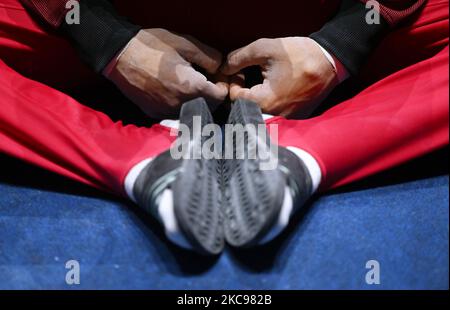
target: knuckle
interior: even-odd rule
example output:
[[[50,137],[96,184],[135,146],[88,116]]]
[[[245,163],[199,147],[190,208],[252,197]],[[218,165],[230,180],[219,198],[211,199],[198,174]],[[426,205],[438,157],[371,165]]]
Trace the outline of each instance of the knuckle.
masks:
[[[187,40],[191,41],[195,41],[196,39],[191,35],[187,34],[183,34],[182,37],[183,37]]]
[[[271,105],[266,101],[261,101],[263,102],[258,102],[258,104],[263,112],[265,113],[269,113],[273,112],[271,108]]]
[[[207,92],[207,85],[204,83],[195,83],[195,85],[192,85],[192,88],[193,92],[199,93],[203,93]]]
[[[222,53],[218,51],[213,49],[210,53],[211,60],[214,65],[220,66],[222,62],[223,58],[223,54]]]
[[[230,56],[227,60],[225,64],[225,69],[227,69],[229,70],[233,68],[238,65],[238,58],[235,56]]]
[[[201,81],[196,80],[198,81],[193,81],[189,83],[184,84],[181,90],[180,91],[183,95],[188,96],[190,96],[202,94],[206,92],[207,90],[207,85]]]
[[[255,45],[261,46],[268,45],[266,44],[270,43],[271,40],[267,38],[262,38],[258,39],[256,42],[255,40]]]
[[[305,66],[303,69],[303,75],[305,79],[310,80],[317,80],[320,76],[319,72],[317,70],[314,66],[310,66],[306,65]]]
[[[160,34],[167,34],[170,32],[166,30],[167,29],[159,28],[154,28],[151,30],[155,33]]]
[[[270,58],[270,57],[275,49],[275,47],[272,39],[263,38],[258,40],[253,44],[251,45],[249,50],[251,54],[257,55],[262,58]]]
[[[197,87],[196,86],[191,84],[186,84],[188,85],[183,85],[179,88],[178,92],[180,97],[184,97],[193,95],[197,93],[198,93]]]

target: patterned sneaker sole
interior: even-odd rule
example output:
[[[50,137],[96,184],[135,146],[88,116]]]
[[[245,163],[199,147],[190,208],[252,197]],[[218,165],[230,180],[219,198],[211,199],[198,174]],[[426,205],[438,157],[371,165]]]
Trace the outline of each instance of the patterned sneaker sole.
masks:
[[[173,191],[174,207],[176,217],[179,225],[185,235],[200,253],[207,255],[217,255],[222,252],[225,244],[223,226],[223,217],[221,211],[222,196],[220,184],[221,174],[221,169],[220,162],[214,159],[210,160],[204,159],[184,159],[179,174],[171,187]],[[213,118],[205,101],[201,99],[197,99],[184,105],[180,117],[180,123],[185,125],[190,129],[191,135],[194,131],[194,124],[193,120],[196,116],[201,118],[201,131],[205,125],[213,124]],[[195,134],[190,144],[203,146],[203,144],[209,137],[195,137]]]
[[[273,170],[261,170],[261,159],[248,159],[249,145],[255,145],[255,141],[258,141],[266,146],[271,145],[267,134],[267,139],[263,140],[257,134],[258,130],[246,131],[243,144],[234,135],[233,142],[235,159],[222,161],[222,189],[224,197],[222,210],[225,218],[224,226],[226,242],[234,247],[248,247],[257,245],[273,226],[278,218],[283,202],[287,177],[277,168]],[[261,111],[255,103],[241,100],[235,103],[231,112],[229,120],[229,125],[254,125],[256,129],[260,125],[265,125]],[[245,154],[244,159],[237,159],[235,154]]]

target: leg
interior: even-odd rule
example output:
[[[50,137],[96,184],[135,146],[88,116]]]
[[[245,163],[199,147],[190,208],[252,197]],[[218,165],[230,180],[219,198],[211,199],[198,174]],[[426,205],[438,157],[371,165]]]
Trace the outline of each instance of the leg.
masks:
[[[120,194],[124,193],[123,183],[126,175],[133,166],[145,159],[153,157],[168,149],[173,140],[168,128],[156,125],[151,128],[138,128],[134,126],[124,126],[120,123],[114,123],[106,116],[80,104],[68,96],[47,86],[23,77],[0,60],[0,95],[2,108],[0,112],[0,151],[7,154],[84,183],[101,189]]]
[[[448,129],[449,124],[448,69],[448,47],[430,59],[419,63],[394,74],[370,87],[354,98],[340,104],[317,118],[303,121],[292,121],[279,118],[274,118],[267,123],[279,125],[279,143],[283,146],[293,146],[304,150],[313,155],[320,165],[322,172],[322,189],[339,186],[355,181],[393,167],[443,147],[449,143]]]
[[[326,188],[338,186],[363,178],[433,151],[448,144],[448,69],[448,3],[437,0],[430,0],[414,19],[389,35],[375,52],[362,73],[361,79],[368,84],[376,83],[348,101],[342,103],[314,119],[303,121],[289,121],[278,118],[269,121],[275,124],[279,124],[280,140],[281,145],[296,146],[313,154],[320,163],[324,179],[322,187]]]
[[[251,163],[256,161],[248,160],[250,169],[229,169],[232,176],[224,178],[228,181],[227,187],[242,203],[229,203],[226,210],[227,218],[226,223],[243,222],[235,227],[244,228],[240,231],[231,226],[225,234],[229,243],[238,246],[248,246],[272,240],[276,236],[286,227],[295,207],[300,207],[319,186],[324,190],[350,183],[390,168],[448,145],[449,139],[449,116],[448,62],[449,52],[447,48],[434,57],[405,69],[373,85],[354,98],[344,102],[315,118],[303,121],[289,120],[280,117],[271,119],[266,122],[270,131],[277,125],[279,150],[278,155],[278,168],[274,171],[264,171]],[[264,121],[257,110],[251,108],[256,105],[237,102],[233,108],[231,123],[252,124],[252,120]],[[245,185],[250,188],[262,189],[262,193],[251,195],[254,190],[237,191]],[[299,156],[294,158],[285,148]],[[239,116],[233,118],[233,112]],[[268,207],[265,201],[271,201]]]
[[[0,151],[51,171],[103,190],[128,196],[162,223],[170,240],[186,248],[194,247],[203,253],[212,254],[220,253],[224,246],[220,218],[220,209],[215,205],[218,185],[213,161],[173,161],[168,150],[175,138],[170,135],[171,128],[159,125],[148,128],[140,128],[112,122],[107,116],[86,107],[52,87],[64,90],[82,86],[83,80],[92,85],[92,73],[82,65],[67,42],[56,36],[48,33],[35,24],[17,0],[6,0],[0,6],[0,31],[5,34],[0,39],[0,100],[2,107],[0,114]],[[186,105],[182,112],[182,123],[192,123],[192,117],[198,114],[210,116],[206,103],[197,100]],[[195,195],[191,194],[190,187],[195,187]],[[40,80],[44,85],[33,80]],[[204,122],[209,118],[203,117]]]
[[[97,80],[96,75],[84,65],[68,41],[50,30],[43,27],[29,14],[18,0],[4,0],[0,5],[0,59],[17,72],[27,77],[63,91],[68,91],[76,88],[93,85]]]
[[[27,12],[18,0],[6,0],[0,7],[0,73],[0,94],[2,105],[0,116],[0,151],[58,173],[104,190],[123,193],[123,180],[127,171],[140,160],[157,155],[169,147],[171,139],[167,128],[158,125],[150,129],[115,124],[104,115],[80,104],[68,96],[50,87],[66,90],[81,86],[82,82],[92,83],[95,79],[94,74],[83,65],[67,41],[56,35],[48,32],[37,24]]]
[[[413,64],[423,61],[432,57],[438,53],[449,44],[449,40],[448,36],[449,28],[448,1],[429,0],[423,9],[422,9],[406,23],[387,36],[373,54],[362,71],[361,78],[366,84],[371,84]]]

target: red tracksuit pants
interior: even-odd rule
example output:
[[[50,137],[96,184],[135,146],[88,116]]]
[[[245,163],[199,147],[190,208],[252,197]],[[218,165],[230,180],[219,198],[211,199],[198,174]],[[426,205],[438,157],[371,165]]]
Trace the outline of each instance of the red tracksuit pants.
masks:
[[[372,85],[354,97],[341,103],[315,118],[300,121],[274,118],[267,122],[279,125],[279,145],[299,147],[314,156],[322,170],[322,190],[346,184],[385,170],[446,146],[449,141],[449,98],[448,1],[430,0],[418,16],[391,33],[372,56],[364,70],[363,77]],[[65,89],[87,82],[93,76],[82,64],[68,42],[39,26],[17,0],[2,0],[0,4],[0,151],[14,157],[103,190],[124,194],[123,186],[124,178],[133,166],[168,149],[173,141],[169,129],[159,125],[147,128],[115,123],[105,115],[81,104],[56,88]]]

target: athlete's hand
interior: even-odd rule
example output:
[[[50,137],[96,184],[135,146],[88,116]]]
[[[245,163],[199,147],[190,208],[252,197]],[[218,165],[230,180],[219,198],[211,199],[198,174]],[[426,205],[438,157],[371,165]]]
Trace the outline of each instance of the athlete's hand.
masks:
[[[129,43],[112,67],[107,69],[104,73],[110,80],[116,84],[121,91],[142,109],[145,113],[153,118],[163,118],[177,116],[182,104],[187,101],[199,97],[204,97],[214,110],[228,96],[228,84],[224,82],[214,83],[208,80],[206,76],[194,69],[193,64],[205,70],[208,74],[215,75],[222,63],[222,55],[217,51],[205,45],[190,37],[177,35],[163,29],[147,29],[139,32]]]
[[[324,54],[317,43],[310,38],[300,37],[291,37],[278,39],[261,39],[243,48],[233,52],[229,55],[227,61],[222,69],[223,73],[230,76],[235,75],[230,86],[230,99],[244,98],[258,103],[265,113],[289,117],[308,118],[323,100],[338,83],[337,75],[333,66]],[[244,88],[240,70],[250,66],[261,66],[264,83],[250,89]]]

